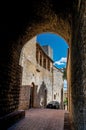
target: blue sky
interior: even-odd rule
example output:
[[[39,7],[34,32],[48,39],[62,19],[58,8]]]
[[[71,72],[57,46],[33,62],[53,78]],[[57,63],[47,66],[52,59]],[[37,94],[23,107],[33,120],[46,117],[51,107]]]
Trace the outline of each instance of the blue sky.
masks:
[[[66,67],[67,57],[68,44],[66,42],[63,38],[58,35],[57,35],[53,33],[43,33],[38,35],[37,36],[37,41],[41,46],[44,45],[49,45],[53,50],[53,55],[54,65],[59,68],[61,68]]]

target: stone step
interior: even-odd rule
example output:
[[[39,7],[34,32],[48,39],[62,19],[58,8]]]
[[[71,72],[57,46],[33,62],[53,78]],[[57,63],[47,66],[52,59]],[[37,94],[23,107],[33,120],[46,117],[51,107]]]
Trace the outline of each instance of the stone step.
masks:
[[[3,117],[0,117],[0,129],[4,130],[8,130],[6,129],[8,128],[17,122],[21,119],[25,117],[25,111],[23,110],[17,110],[19,111],[15,111]]]

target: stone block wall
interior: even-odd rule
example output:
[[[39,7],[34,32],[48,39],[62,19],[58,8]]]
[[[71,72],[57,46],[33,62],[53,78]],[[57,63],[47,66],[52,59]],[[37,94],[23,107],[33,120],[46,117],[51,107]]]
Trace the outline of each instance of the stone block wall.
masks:
[[[8,44],[8,47],[4,46],[5,45],[1,46],[1,48],[4,52],[4,47],[6,47],[6,49],[3,55],[0,56],[0,57],[2,56],[0,67],[1,67],[0,72],[1,70],[0,81],[0,116],[3,116],[16,110],[18,110],[19,100],[20,87],[21,79],[21,75],[22,69],[20,65],[19,67],[18,54],[19,50],[17,50],[15,45],[14,44],[10,45],[12,44]]]
[[[71,78],[72,94],[72,113],[74,121],[75,127],[78,130],[85,130],[86,128],[86,115],[85,117],[86,113],[86,95],[85,91],[86,87],[86,72],[85,74],[86,70],[86,1],[82,0],[81,1],[80,6],[76,7],[74,11],[76,12],[74,12],[73,31],[73,41],[72,41],[73,43],[71,47],[72,51],[71,49]],[[74,58],[75,56],[75,60]]]
[[[26,110],[24,109],[29,109],[29,105],[30,95],[30,87],[32,87],[28,85],[24,85],[20,87],[20,91],[19,100],[19,110],[23,109]]]
[[[71,49],[69,47],[68,51],[67,64],[67,85],[68,91],[67,89],[68,93],[68,110],[71,114],[72,112],[72,104],[71,106],[72,102],[72,92],[71,79],[71,61],[72,63],[71,58]]]

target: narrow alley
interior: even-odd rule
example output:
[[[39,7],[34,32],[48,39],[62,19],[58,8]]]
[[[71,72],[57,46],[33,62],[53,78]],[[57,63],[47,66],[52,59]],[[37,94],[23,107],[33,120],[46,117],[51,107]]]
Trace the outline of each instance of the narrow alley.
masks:
[[[65,116],[65,112],[67,116],[68,112],[64,110],[60,110],[59,108],[59,110],[53,109],[30,109],[26,111],[25,118],[21,120],[14,125],[9,128],[8,130],[72,130],[68,127],[70,126],[67,126],[67,118],[65,121],[64,114]],[[66,123],[66,127],[65,125]]]

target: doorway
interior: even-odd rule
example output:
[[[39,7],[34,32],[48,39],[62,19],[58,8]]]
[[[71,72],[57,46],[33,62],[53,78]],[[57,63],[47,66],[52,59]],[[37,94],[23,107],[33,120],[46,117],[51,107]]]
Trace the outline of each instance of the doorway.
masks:
[[[45,88],[44,99],[44,107],[46,107],[47,103],[47,90]]]
[[[33,108],[34,106],[34,86],[35,86],[33,82],[30,88],[30,99],[29,108]]]

